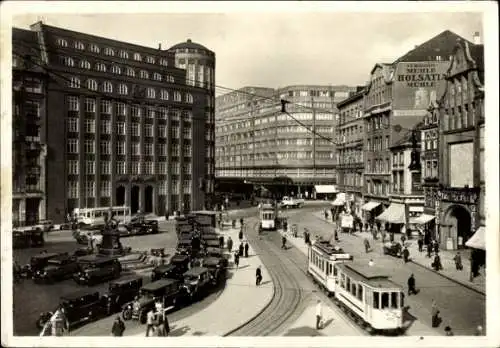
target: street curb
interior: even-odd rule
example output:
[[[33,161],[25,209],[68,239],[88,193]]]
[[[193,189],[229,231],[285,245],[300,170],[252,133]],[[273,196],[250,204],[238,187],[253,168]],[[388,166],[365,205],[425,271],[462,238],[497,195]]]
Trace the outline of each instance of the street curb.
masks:
[[[273,283],[273,289],[272,287],[273,292],[267,304],[260,310],[254,315],[253,315],[244,322],[236,327],[228,331],[222,335],[222,337],[226,337],[237,331],[262,314],[271,304],[276,295],[275,286],[274,281]],[[265,266],[261,261],[261,263],[265,268]],[[259,224],[257,222],[255,225]]]
[[[464,282],[458,280],[439,272],[432,269],[418,262],[411,259],[409,261],[412,263],[417,265],[443,277],[455,283],[463,286],[475,292],[483,295],[486,296],[486,293]]]

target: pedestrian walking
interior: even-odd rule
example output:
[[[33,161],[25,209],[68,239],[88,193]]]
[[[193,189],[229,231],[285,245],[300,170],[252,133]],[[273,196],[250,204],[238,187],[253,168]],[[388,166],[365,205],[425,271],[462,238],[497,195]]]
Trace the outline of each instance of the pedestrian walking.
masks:
[[[403,258],[405,263],[407,263],[409,260],[409,256],[410,254],[408,249],[405,245],[403,252]]]
[[[239,256],[242,257],[244,256],[244,244],[241,242],[239,246],[238,253],[239,251]]]
[[[439,253],[439,244],[434,238],[433,243],[434,251],[435,253]]]
[[[317,300],[316,311],[316,328],[317,330],[321,329],[322,325],[322,305],[320,300]]]
[[[431,312],[432,318],[431,317],[432,326],[433,328],[438,327],[440,323],[440,319],[439,316],[440,312],[438,309],[436,304],[434,300],[433,300],[432,304],[432,308]]]
[[[326,207],[324,210],[324,214],[325,220],[328,220],[328,213]]]
[[[248,258],[249,252],[249,245],[247,241],[244,246],[244,252],[245,258]]]
[[[243,227],[244,225],[244,219],[242,218],[240,218],[240,226]]]
[[[373,259],[370,259],[368,265],[371,266],[369,267],[374,266],[374,262]]]
[[[403,233],[401,236],[401,243],[403,247],[405,245],[406,237]]]
[[[368,253],[370,249],[370,245],[368,239],[366,238],[364,238],[364,242],[365,252]]]
[[[408,285],[408,296],[410,296],[412,294],[417,294],[416,287],[416,282],[414,276],[414,274],[411,274],[407,281]]]
[[[221,235],[219,238],[219,246],[221,249],[224,248],[224,236]]]
[[[436,253],[434,259],[434,260],[431,266],[437,271],[438,271],[443,269],[441,262],[440,257],[438,253]]]
[[[125,331],[125,325],[123,321],[121,320],[120,316],[117,316],[113,324],[112,329],[112,335],[118,337],[123,336],[123,332]]]
[[[430,244],[429,242],[427,245],[427,253],[426,257],[431,258],[432,248],[433,250],[432,246],[431,242]]]
[[[460,252],[457,252],[453,259],[454,259],[455,264],[456,268],[456,270],[462,270],[463,268],[462,261],[461,257]]]
[[[421,234],[419,231],[419,238],[417,244],[418,242],[418,251],[421,252],[423,251],[423,239]]]
[[[237,269],[239,266],[239,253],[237,252],[235,252],[234,257],[234,263]]]
[[[259,265],[256,270],[256,286],[259,286],[260,285],[262,280],[262,275],[261,268]]]
[[[240,241],[243,240],[243,228],[240,228],[240,230],[238,236]]]
[[[155,314],[152,308],[147,314],[147,322],[146,333],[146,337],[149,337],[150,331],[153,332],[154,332],[155,328]]]
[[[281,248],[284,249],[286,249],[286,237],[284,234],[282,237],[282,244]]]
[[[391,243],[394,242],[394,232],[391,231],[390,234],[390,241]]]
[[[227,242],[227,248],[230,253],[232,252],[233,241],[232,240],[230,236],[229,235]]]
[[[454,334],[450,326],[446,326],[445,329],[445,335],[448,336],[454,336]]]

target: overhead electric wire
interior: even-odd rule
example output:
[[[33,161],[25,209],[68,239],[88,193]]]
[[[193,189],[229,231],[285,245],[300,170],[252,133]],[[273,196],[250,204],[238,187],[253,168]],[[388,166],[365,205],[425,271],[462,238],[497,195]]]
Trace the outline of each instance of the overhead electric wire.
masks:
[[[255,98],[273,101],[274,103],[278,103],[278,98],[259,95],[247,91],[211,84],[216,88],[228,91],[228,93],[236,93],[249,95]],[[340,145],[344,142],[337,143],[332,139],[334,138],[326,137],[309,127],[297,119],[288,112],[285,111],[284,113],[294,121],[304,127],[311,133],[335,145]],[[285,101],[287,102],[285,103],[309,110],[316,111],[322,111],[336,116],[337,114],[328,109],[306,106],[296,102]],[[99,60],[126,67],[137,68],[137,66],[132,65],[107,58],[99,57]],[[247,117],[235,118],[224,120],[217,120],[218,123],[224,122],[226,124],[252,119],[255,116]],[[15,42],[24,42],[25,47],[35,51],[42,52],[41,48],[31,46],[31,42],[24,40],[14,39]],[[399,132],[403,130],[410,131],[415,131],[415,129],[406,128],[399,125],[395,125],[391,126],[382,124],[381,127],[385,129],[396,128],[401,128]],[[192,85],[173,82],[168,84],[186,87],[197,87]],[[47,52],[60,55],[63,52],[56,50],[44,50]],[[54,73],[52,68],[48,68],[44,65],[36,64],[48,71],[50,70]],[[199,82],[199,81],[186,78],[186,82]],[[353,116],[346,116],[347,118],[351,118],[353,120],[358,120]],[[471,139],[475,139],[475,136],[465,136]],[[193,116],[194,119],[204,120],[206,118],[196,118]],[[90,90],[91,92],[96,93],[96,91]],[[107,95],[104,95],[108,98],[111,98]],[[128,99],[126,102],[131,103]],[[372,152],[367,150],[363,151]]]

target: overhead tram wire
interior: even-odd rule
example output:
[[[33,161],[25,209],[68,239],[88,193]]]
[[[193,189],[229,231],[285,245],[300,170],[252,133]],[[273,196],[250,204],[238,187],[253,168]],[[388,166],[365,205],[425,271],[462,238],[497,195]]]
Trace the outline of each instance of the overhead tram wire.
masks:
[[[237,93],[244,94],[264,100],[269,100],[278,103],[277,98],[259,95],[254,93],[236,89],[213,84],[216,89],[228,91],[228,93]],[[333,139],[324,136],[311,129],[298,120],[289,113],[281,111],[293,120],[307,129],[311,133],[317,135],[317,136],[326,140],[333,144],[338,145],[343,144],[334,142]],[[335,116],[336,114],[330,110],[321,108],[305,106],[300,103],[292,102],[282,99],[280,101],[284,101],[288,104],[312,111],[319,111],[330,114]],[[138,68],[136,66],[105,58],[99,57],[99,60],[102,61],[111,63],[126,67]],[[413,131],[415,130],[397,125],[393,125],[392,127],[388,125],[381,125],[384,129],[388,129],[392,128],[398,132],[404,131]],[[242,121],[251,119],[251,117],[242,117],[241,119],[237,118],[226,120],[219,120],[219,124],[222,122],[229,124],[233,122]],[[43,51],[38,47],[33,47],[28,45],[29,41],[16,39],[15,42],[24,42],[26,47],[39,52]],[[193,85],[182,84],[173,82],[168,84],[184,87]],[[60,55],[61,51],[51,50],[44,50],[47,52]],[[57,74],[51,69],[39,64],[35,64],[48,71],[51,70],[53,74]],[[358,119],[350,115],[345,117],[353,120]],[[186,82],[199,82],[196,80],[186,79]],[[472,139],[476,138],[473,136],[463,136]],[[197,118],[193,117],[193,119],[198,119],[203,120],[206,118]],[[112,97],[106,95],[107,99]],[[88,90],[95,93],[97,91]],[[17,55],[22,57],[22,55],[16,54]],[[126,103],[130,102],[128,99]]]

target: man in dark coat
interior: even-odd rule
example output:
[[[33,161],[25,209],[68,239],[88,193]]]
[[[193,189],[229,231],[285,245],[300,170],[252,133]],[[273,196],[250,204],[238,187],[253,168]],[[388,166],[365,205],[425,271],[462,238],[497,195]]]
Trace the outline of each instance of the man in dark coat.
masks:
[[[416,287],[416,282],[414,276],[414,274],[410,274],[412,275],[408,278],[408,296],[410,296],[412,294],[417,294]]]
[[[427,245],[427,253],[426,257],[430,258],[431,257],[432,249],[432,245],[433,244],[429,243]]]
[[[227,242],[227,248],[229,252],[232,252],[233,241],[232,240],[230,236],[229,235]]]
[[[238,236],[240,241],[243,239],[243,228],[241,228]]]
[[[117,316],[113,324],[112,329],[112,335],[118,337],[123,336],[123,332],[125,331],[125,325],[124,323],[119,316]]]
[[[262,280],[262,275],[260,266],[258,266],[256,270],[256,285],[259,286]]]
[[[234,263],[237,269],[239,266],[239,253],[237,252],[235,252],[234,257]]]
[[[242,257],[244,256],[244,247],[243,243],[240,243],[239,250],[239,256]]]
[[[219,246],[220,248],[224,248],[224,236],[221,235],[219,238]]]
[[[409,251],[407,247],[405,245],[403,252],[403,258],[405,263],[407,263],[409,260]]]
[[[249,245],[247,241],[244,246],[244,252],[245,258],[248,258],[249,249]]]
[[[422,252],[423,250],[423,237],[421,233],[422,232],[419,232],[418,243],[418,248],[419,252]]]

